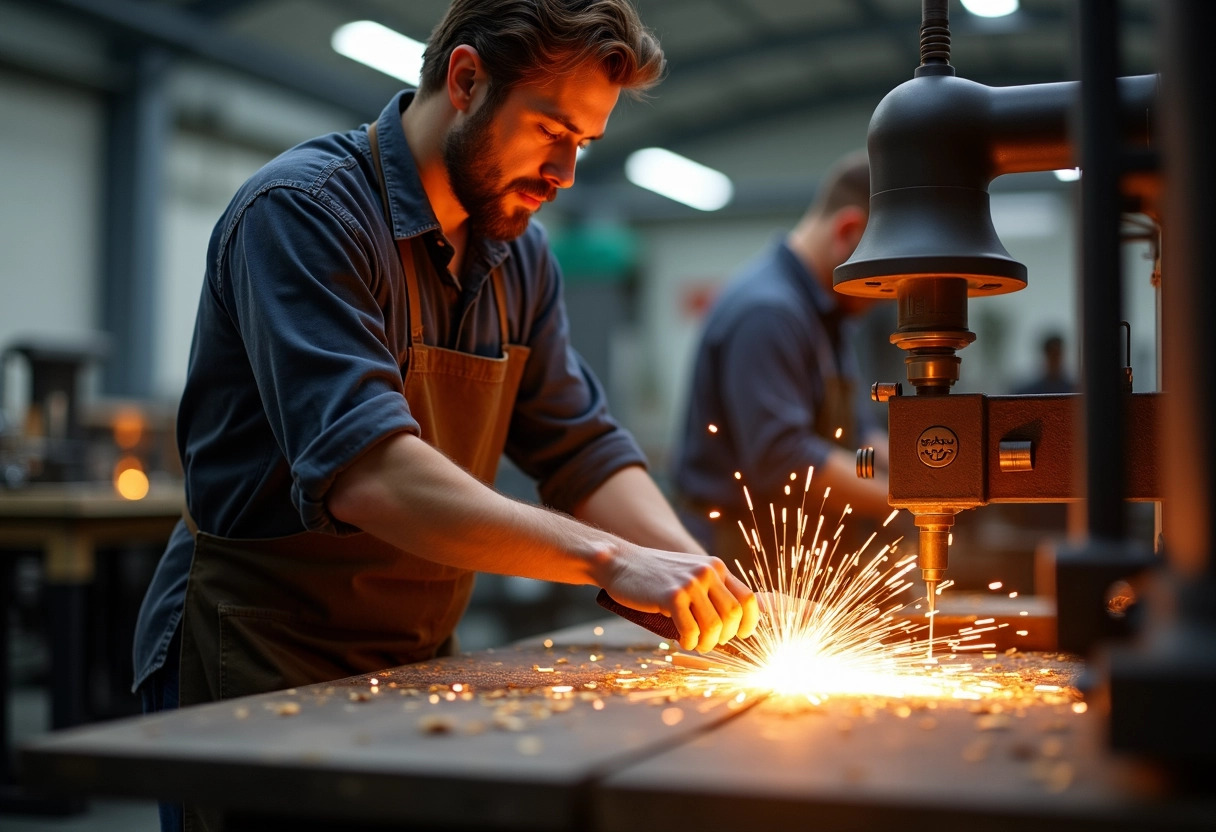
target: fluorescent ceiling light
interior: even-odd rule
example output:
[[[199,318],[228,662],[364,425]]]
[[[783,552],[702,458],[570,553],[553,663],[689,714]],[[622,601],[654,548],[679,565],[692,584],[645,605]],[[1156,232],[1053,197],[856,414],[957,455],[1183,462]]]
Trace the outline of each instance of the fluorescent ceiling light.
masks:
[[[662,148],[647,148],[633,152],[625,162],[626,176],[632,183],[699,210],[712,211],[720,209],[730,201],[733,195],[733,186],[729,178],[720,172]]]
[[[1059,181],[1066,182],[1071,182],[1079,180],[1081,176],[1081,172],[1079,168],[1068,168],[1066,169],[1058,169],[1054,171],[1054,175]]]
[[[1004,17],[1017,11],[1019,7],[1019,0],[961,0],[963,7],[970,13],[976,16],[988,18]]]
[[[331,38],[331,46],[336,52],[382,72],[400,79],[415,87],[419,84],[424,44],[373,21],[363,20],[345,24],[336,29]]]

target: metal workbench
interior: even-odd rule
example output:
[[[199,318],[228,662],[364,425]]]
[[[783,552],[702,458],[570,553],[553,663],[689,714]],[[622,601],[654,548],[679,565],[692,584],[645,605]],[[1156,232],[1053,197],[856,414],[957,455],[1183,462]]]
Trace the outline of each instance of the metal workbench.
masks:
[[[227,809],[231,828],[366,828],[582,830],[811,828],[828,829],[974,827],[1023,830],[1035,821],[1098,829],[1212,829],[1216,823],[1214,799],[1172,796],[1150,770],[1105,752],[1097,707],[1078,713],[1079,692],[1067,686],[1082,668],[1079,662],[1057,654],[1000,654],[985,661],[1008,672],[1037,673],[1066,687],[1056,696],[1004,705],[970,701],[896,702],[842,698],[796,704],[720,691],[708,697],[684,687],[685,671],[672,667],[656,636],[616,618],[530,639],[512,647],[399,668],[379,674],[52,733],[22,749],[23,777],[32,785],[80,794],[181,800]]]

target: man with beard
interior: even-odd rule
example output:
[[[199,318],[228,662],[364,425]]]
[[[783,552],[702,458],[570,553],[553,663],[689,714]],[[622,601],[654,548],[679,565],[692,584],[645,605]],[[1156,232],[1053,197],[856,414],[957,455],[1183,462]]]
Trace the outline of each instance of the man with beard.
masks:
[[[302,685],[433,658],[447,649],[478,571],[604,587],[621,604],[672,617],[684,648],[706,651],[754,628],[758,607],[751,592],[693,540],[656,487],[633,438],[608,415],[601,386],[570,346],[558,267],[532,214],[573,181],[577,150],[601,136],[621,91],[639,93],[658,81],[665,63],[660,48],[627,0],[456,0],[428,41],[419,91],[398,93],[372,125],[311,140],[271,161],[239,190],[212,235],[177,429],[189,510],[167,547],[141,609],[135,644],[136,685],[148,711]],[[510,499],[490,487],[503,451],[536,482],[546,508]]]

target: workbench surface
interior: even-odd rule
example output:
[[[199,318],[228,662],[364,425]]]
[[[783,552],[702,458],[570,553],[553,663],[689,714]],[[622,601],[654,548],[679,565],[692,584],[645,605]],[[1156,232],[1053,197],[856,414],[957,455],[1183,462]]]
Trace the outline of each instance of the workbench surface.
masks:
[[[1117,760],[1102,748],[1100,716],[1070,687],[1082,665],[1058,654],[1014,654],[986,660],[1008,675],[1042,676],[1054,693],[1005,702],[950,700],[919,702],[840,697],[813,704],[718,689],[710,696],[687,686],[687,671],[672,667],[657,637],[618,618],[530,639],[508,648],[429,662],[334,682],[53,733],[22,750],[24,777],[32,785],[85,794],[181,800],[228,809],[238,825],[288,818],[295,829],[332,828],[339,821],[368,822],[384,828],[578,830],[696,829],[928,827],[1026,828],[1027,821],[1067,821],[1074,827],[1211,829],[1216,821],[1216,804],[1161,795],[1141,767]]]

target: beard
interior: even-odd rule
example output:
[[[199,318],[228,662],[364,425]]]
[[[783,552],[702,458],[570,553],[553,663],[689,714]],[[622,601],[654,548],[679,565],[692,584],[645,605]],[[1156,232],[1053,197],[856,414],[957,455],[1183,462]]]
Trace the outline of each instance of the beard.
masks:
[[[442,149],[443,158],[453,192],[468,214],[471,234],[494,240],[507,241],[515,239],[525,231],[533,213],[526,208],[506,209],[505,198],[514,193],[522,193],[544,202],[550,201],[556,196],[556,188],[546,180],[522,177],[514,179],[504,185],[501,161],[494,149],[491,129],[494,108],[485,103],[462,127],[450,131],[444,139]]]

